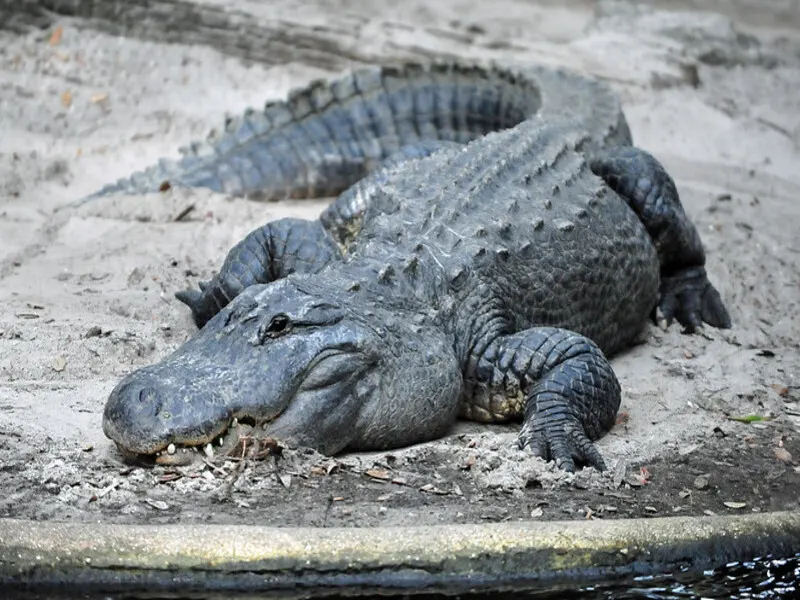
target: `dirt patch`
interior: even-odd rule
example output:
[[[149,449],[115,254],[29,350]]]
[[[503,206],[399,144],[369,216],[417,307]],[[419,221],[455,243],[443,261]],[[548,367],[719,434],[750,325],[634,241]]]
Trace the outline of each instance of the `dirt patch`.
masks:
[[[186,10],[210,10],[223,21],[218,31],[166,28],[158,21],[115,22],[98,13],[71,20],[48,13],[17,15],[14,32],[0,30],[0,240],[0,486],[0,516],[127,522],[254,522],[277,525],[349,526],[498,521],[510,519],[603,518],[797,509],[800,484],[800,319],[796,197],[800,194],[800,37],[789,21],[777,30],[762,9],[755,24],[710,10],[657,12],[629,2],[537,4],[507,1],[489,10],[474,2],[468,12],[454,2],[361,10],[344,2],[321,5],[285,2],[287,29],[251,3],[177,3]],[[203,191],[117,198],[72,210],[64,206],[202,136],[231,115],[319,76],[355,63],[443,54],[562,65],[607,79],[621,95],[637,143],[662,159],[676,179],[685,205],[707,244],[710,275],[731,310],[736,328],[690,336],[649,328],[641,344],[613,360],[625,392],[619,423],[598,445],[611,469],[602,475],[589,469],[570,476],[514,447],[516,428],[459,424],[447,439],[389,453],[349,454],[331,459],[295,448],[252,461],[217,455],[193,466],[144,468],[125,465],[99,428],[105,396],[122,375],[167,354],[195,331],[188,313],[172,293],[209,275],[233,243],[263,221],[289,215],[314,218],[325,201],[258,204]],[[251,44],[226,42],[226,17],[234,24],[250,11]],[[750,15],[747,2],[738,2],[732,15]],[[288,43],[274,32],[296,35]],[[315,44],[299,41],[318,34]]]

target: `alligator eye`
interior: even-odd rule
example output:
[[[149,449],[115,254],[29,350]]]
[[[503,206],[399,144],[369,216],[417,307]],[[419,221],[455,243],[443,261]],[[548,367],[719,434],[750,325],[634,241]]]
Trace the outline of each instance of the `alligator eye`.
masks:
[[[280,313],[276,315],[267,323],[262,322],[259,326],[256,332],[250,339],[250,343],[257,346],[264,344],[267,339],[280,337],[282,335],[289,332],[291,328],[291,321],[287,314]]]
[[[273,336],[285,332],[290,327],[290,318],[285,314],[278,314],[271,319],[265,331],[269,335]]]

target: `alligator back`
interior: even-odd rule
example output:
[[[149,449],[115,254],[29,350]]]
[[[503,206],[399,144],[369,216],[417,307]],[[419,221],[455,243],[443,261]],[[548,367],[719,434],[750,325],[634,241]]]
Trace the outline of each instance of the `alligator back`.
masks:
[[[163,159],[156,165],[107,186],[89,198],[120,192],[146,193],[172,186],[209,188],[216,191],[263,200],[332,196],[346,189],[403,146],[426,140],[442,140],[466,143],[494,131],[510,128],[538,114],[544,117],[571,117],[599,143],[630,144],[630,133],[616,96],[605,84],[570,72],[543,67],[509,68],[446,63],[413,64],[360,68],[332,81],[317,80],[290,93],[287,101],[269,101],[261,111],[247,110],[242,116],[228,120],[222,132],[212,132],[206,140],[182,148],[178,160]]]

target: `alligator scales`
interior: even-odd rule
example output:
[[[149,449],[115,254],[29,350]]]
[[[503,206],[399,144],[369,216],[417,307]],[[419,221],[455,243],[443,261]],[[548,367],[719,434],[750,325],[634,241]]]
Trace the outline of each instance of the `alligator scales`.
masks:
[[[170,355],[125,377],[111,393],[104,411],[103,430],[126,455],[160,456],[167,448],[205,445],[224,434],[235,419],[264,427],[266,435],[332,455],[345,449],[389,449],[443,436],[459,416],[484,422],[522,421],[518,444],[570,471],[577,465],[605,466],[593,442],[612,427],[620,402],[621,388],[607,358],[629,345],[654,314],[668,325],[674,318],[690,331],[703,323],[729,328],[729,314],[704,271],[705,253],[697,231],[683,211],[674,182],[655,157],[634,147],[618,99],[605,84],[572,73],[540,67],[480,67],[456,63],[358,69],[332,82],[318,81],[227,123],[224,132],[184,149],[180,160],[166,161],[97,192],[90,200],[115,192],[143,193],[170,186],[205,187],[229,194],[267,199],[339,195],[316,222],[285,218],[259,227],[234,247],[213,279],[176,296],[191,308],[200,331]]]

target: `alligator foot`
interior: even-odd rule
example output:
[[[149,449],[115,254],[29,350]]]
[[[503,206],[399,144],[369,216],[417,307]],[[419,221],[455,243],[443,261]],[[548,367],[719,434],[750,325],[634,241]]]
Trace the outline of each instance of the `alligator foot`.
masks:
[[[521,448],[528,447],[537,456],[553,461],[566,471],[574,471],[577,464],[592,466],[599,470],[605,470],[604,460],[591,441],[600,437],[613,426],[621,398],[620,385],[606,357],[593,341],[576,333],[564,329],[541,327],[500,337],[488,347],[477,367],[477,383],[486,389],[485,397],[495,399],[503,393],[512,403],[518,389],[525,391],[524,423],[517,442]]]
[[[199,290],[186,290],[177,292],[174,296],[190,308],[196,325],[200,328],[249,286],[271,282],[295,272],[306,273],[317,272],[332,261],[340,258],[341,254],[335,243],[323,228],[320,222],[291,218],[284,218],[267,224],[251,232],[230,250],[218,274],[211,281],[199,283]]]
[[[675,318],[684,327],[686,332],[691,333],[706,323],[716,328],[731,328],[731,320],[719,293],[708,280],[704,267],[695,267],[683,270],[671,276],[663,276],[661,283],[661,298],[656,322],[663,328],[668,327]]]

